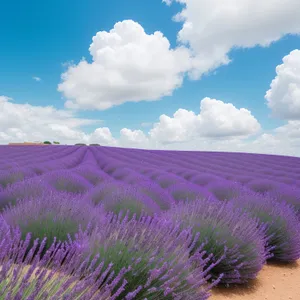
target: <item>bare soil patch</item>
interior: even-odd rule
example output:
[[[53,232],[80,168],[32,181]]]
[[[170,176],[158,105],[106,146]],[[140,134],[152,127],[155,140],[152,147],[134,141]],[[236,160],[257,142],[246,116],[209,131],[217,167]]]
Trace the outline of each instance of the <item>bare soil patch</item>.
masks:
[[[288,264],[278,263],[269,263],[265,265],[258,275],[257,278],[246,285],[230,287],[229,288],[223,287],[217,287],[213,289],[212,296],[208,299],[215,300],[290,300],[300,300],[300,259],[297,262]]]

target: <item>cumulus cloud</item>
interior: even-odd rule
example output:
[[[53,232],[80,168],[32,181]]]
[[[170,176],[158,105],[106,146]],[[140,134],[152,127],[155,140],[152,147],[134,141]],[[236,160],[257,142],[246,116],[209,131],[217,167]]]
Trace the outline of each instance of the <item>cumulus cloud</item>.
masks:
[[[100,143],[101,145],[118,146],[118,144],[117,140],[113,137],[111,132],[109,128],[107,127],[100,127],[102,128],[98,128],[93,132],[89,135],[87,135],[87,139],[89,142],[90,143]]]
[[[279,135],[287,137],[293,139],[299,139],[300,142],[300,121],[288,121],[288,123],[275,129],[274,132]]]
[[[152,34],[147,34],[141,25],[131,20],[127,20],[116,23],[113,28],[109,32],[103,31],[98,32],[93,38],[89,50],[93,60],[90,64],[84,59],[76,65],[74,64],[69,65],[66,72],[61,75],[62,81],[58,86],[58,90],[63,93],[67,100],[65,104],[66,108],[81,109],[93,109],[104,110],[116,105],[119,105],[128,101],[136,102],[144,100],[149,101],[157,100],[163,96],[171,95],[174,90],[182,85],[184,73],[190,68],[189,53],[188,49],[184,47],[179,47],[171,50],[169,41],[161,32],[157,31]]]
[[[158,123],[154,124],[152,129],[147,134],[140,130],[131,130],[124,127],[121,131],[121,136],[118,142],[119,146],[124,147],[150,149],[173,150],[214,151],[244,152],[283,155],[300,156],[300,121],[290,121],[286,124],[266,132],[262,130],[260,125],[250,111],[244,108],[237,109],[233,104],[214,99],[204,98],[200,104],[200,114],[183,109],[179,109],[170,117],[166,115],[161,115]]]
[[[235,137],[214,139],[199,136],[192,139],[187,139],[183,142],[163,143],[151,138],[144,133],[145,140],[141,141],[141,140],[132,138],[130,140],[121,139],[118,141],[119,147],[149,149],[172,150],[206,151],[215,151],[238,152],[284,155],[296,156],[300,157],[300,139],[295,139],[274,130],[268,133],[263,132],[252,138]]]
[[[181,12],[174,16],[175,21],[183,22],[182,28],[178,34],[178,41],[188,45],[194,53],[193,67],[190,73],[191,79],[198,79],[203,74],[217,68],[230,62],[230,58],[228,54],[232,48],[249,48],[257,46],[265,47],[278,40],[287,34],[300,34],[300,20],[299,16],[300,6],[300,0],[288,0],[284,1],[276,0],[209,0],[162,0],[169,5],[173,2],[179,2],[184,6]]]
[[[216,138],[247,137],[256,133],[261,129],[259,122],[255,118],[250,111],[244,108],[237,109],[232,103],[225,103],[220,100],[213,99],[206,97],[200,102],[200,112],[197,116],[193,111],[188,111],[184,109],[178,109],[172,117],[165,115],[160,115],[160,122],[155,124],[149,133],[151,138],[164,143],[185,142],[198,137]]]
[[[288,120],[300,120],[300,50],[296,49],[289,54],[283,58],[283,64],[276,66],[276,77],[272,81],[269,89],[266,93],[265,98],[267,102],[268,107],[272,110],[273,115],[280,118]]]
[[[147,148],[151,147],[151,143],[147,135],[141,130],[133,130],[126,128],[124,128],[120,130],[120,137],[119,144],[123,146],[124,147],[134,147],[143,148],[147,149]]]
[[[244,147],[245,151],[249,152],[273,154],[284,155],[296,156],[300,157],[300,133],[296,133],[300,126],[300,122],[289,122],[288,124],[278,127],[268,133],[264,133],[250,143],[247,143]]]
[[[197,115],[191,111],[180,109],[171,117],[166,118],[161,116],[159,122],[155,124],[148,134],[139,129],[135,130],[124,128],[120,130],[120,139],[115,138],[108,127],[99,127],[90,133],[86,133],[81,127],[87,125],[97,125],[99,121],[77,118],[72,111],[59,110],[50,106],[46,107],[14,103],[12,98],[0,95],[0,144],[11,142],[58,140],[63,144],[72,144],[80,142],[87,143],[98,143],[102,145],[134,148],[176,150],[213,151],[251,152],[300,156],[300,121],[292,121],[267,133],[263,132],[259,133],[259,125],[247,110],[235,108],[232,104],[225,103],[219,100],[206,98],[201,101],[201,112]],[[212,133],[219,127],[223,128],[223,136],[217,136]],[[206,121],[213,116],[217,117],[215,121],[210,123],[211,128],[207,128]],[[243,129],[239,131],[233,130],[233,124],[238,127]],[[249,139],[248,136],[257,132],[259,134]],[[191,121],[186,121],[185,117],[189,117]],[[180,134],[175,135],[178,129]],[[245,126],[248,121],[249,127]]]
[[[296,139],[281,132],[280,133],[280,127],[267,133],[263,132],[252,138],[234,137],[213,139],[201,136],[198,136],[192,139],[187,139],[183,142],[163,143],[152,138],[144,134],[146,138],[145,141],[131,139],[130,142],[122,139],[118,141],[120,147],[133,148],[149,149],[172,150],[206,151],[217,151],[236,152],[259,153],[264,154],[285,155],[296,156],[300,157],[300,138]]]
[[[42,81],[41,80],[41,78],[39,77],[34,76],[33,79],[38,82]]]
[[[51,106],[35,106],[28,104],[18,104],[13,102],[13,99],[5,96],[0,96],[0,144],[5,144],[11,142],[38,141],[51,140],[57,140],[65,144],[71,144],[80,142],[89,143],[98,142],[98,143],[114,145],[115,141],[108,128],[99,128],[90,134],[85,133],[81,128],[82,126],[89,125],[97,125],[102,121],[79,118],[76,117],[73,112],[64,110],[58,110]]]

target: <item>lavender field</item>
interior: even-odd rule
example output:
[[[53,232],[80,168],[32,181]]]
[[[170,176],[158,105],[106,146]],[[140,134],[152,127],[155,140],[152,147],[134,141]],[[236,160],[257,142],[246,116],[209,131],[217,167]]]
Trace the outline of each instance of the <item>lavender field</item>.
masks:
[[[209,299],[211,288],[245,283],[256,277],[268,261],[293,262],[300,258],[300,158],[240,153],[202,152],[145,150],[89,146],[0,146],[0,207],[1,211],[0,230],[0,299],[188,299],[195,300]]]

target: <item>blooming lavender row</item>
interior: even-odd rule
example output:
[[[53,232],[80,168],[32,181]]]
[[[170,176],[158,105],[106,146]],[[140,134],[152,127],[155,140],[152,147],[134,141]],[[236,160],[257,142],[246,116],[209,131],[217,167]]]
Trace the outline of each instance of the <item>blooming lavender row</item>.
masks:
[[[40,243],[38,239],[32,240],[31,234],[27,234],[23,240],[21,230],[8,226],[4,219],[0,219],[0,262],[1,266],[0,275],[1,286],[0,297],[7,299],[139,299],[196,299],[203,300],[208,298],[211,287],[217,284],[221,277],[210,285],[207,281],[210,277],[204,269],[208,264],[210,258],[203,259],[204,252],[199,246],[197,254],[190,256],[190,248],[194,246],[197,241],[193,236],[190,230],[183,230],[169,222],[156,218],[131,219],[110,215],[105,224],[88,234],[88,231],[79,231],[75,241],[69,238],[68,242],[57,242],[55,237],[49,248],[44,251],[47,244],[45,237]]]
[[[30,231],[32,237],[25,252],[26,256],[35,238],[48,238],[41,253],[41,260],[56,238],[64,243],[74,238],[82,254],[78,255],[83,260],[92,255],[88,263],[94,260],[97,267],[103,263],[103,268],[110,268],[112,282],[118,282],[111,292],[116,293],[120,287],[118,298],[123,299],[127,294],[136,299],[161,297],[165,299],[196,299],[205,295],[206,288],[211,286],[206,281],[214,280],[221,283],[243,283],[255,277],[267,259],[294,261],[300,258],[299,199],[300,193],[296,185],[297,175],[289,177],[289,168],[296,167],[296,160],[285,166],[283,162],[275,172],[267,167],[273,161],[256,156],[260,164],[261,178],[254,176],[250,166],[255,164],[253,155],[236,157],[230,154],[138,150],[107,147],[52,147],[53,153],[46,147],[39,147],[35,155],[24,150],[15,154],[17,166],[11,154],[6,164],[0,165],[0,208],[5,222],[11,226],[17,226],[22,241]],[[175,251],[171,261],[166,254],[170,248],[166,241],[177,241],[178,236],[189,236],[188,242],[180,242],[188,268],[175,280],[172,272],[180,270],[183,263]],[[150,289],[152,297],[145,285],[151,270],[162,268],[162,264],[167,264],[170,277],[163,277],[159,290]],[[152,249],[155,245],[163,250],[159,261],[153,261]],[[85,281],[89,276],[92,267],[74,280]],[[275,180],[285,178],[292,180],[294,187]],[[247,173],[233,168],[236,159]],[[172,235],[169,230],[173,225],[177,228]],[[199,287],[193,286],[196,277]],[[127,217],[121,212],[129,210]],[[131,219],[135,214],[140,220]],[[67,274],[74,277],[74,270]],[[164,285],[166,281],[175,285]],[[120,279],[114,279],[121,272]],[[22,155],[27,162],[22,163]],[[128,281],[121,289],[124,280]],[[192,238],[199,239],[193,243]],[[199,290],[204,293],[199,296]],[[134,264],[136,260],[141,264]]]

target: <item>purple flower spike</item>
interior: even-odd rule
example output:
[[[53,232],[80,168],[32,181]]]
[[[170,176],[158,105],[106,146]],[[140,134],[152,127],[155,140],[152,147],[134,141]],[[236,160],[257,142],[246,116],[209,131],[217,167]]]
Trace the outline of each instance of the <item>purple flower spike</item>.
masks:
[[[90,237],[83,233],[77,237],[79,241],[89,241],[89,247],[86,251],[87,258],[90,253],[92,253],[92,257],[100,253],[98,264],[104,261],[104,268],[107,268],[111,262],[111,267],[115,274],[119,273],[126,268],[127,272],[123,275],[127,282],[123,290],[120,294],[118,299],[132,299],[135,297],[142,298],[169,299],[168,296],[172,296],[182,297],[179,299],[207,299],[209,290],[212,286],[208,284],[205,277],[203,267],[206,265],[202,259],[202,254],[197,253],[197,265],[190,257],[189,245],[193,242],[193,235],[191,230],[181,230],[180,225],[157,217],[152,218],[148,216],[137,219],[133,218],[126,221],[122,218],[111,215],[106,225],[94,231]],[[118,285],[113,290],[116,294]],[[89,261],[95,261],[91,257]],[[193,282],[189,279],[193,277]]]
[[[83,201],[80,196],[75,196],[70,193],[61,193],[50,191],[46,191],[40,198],[36,199],[32,198],[20,200],[16,206],[6,208],[3,214],[3,217],[7,223],[13,226],[19,226],[21,230],[23,237],[29,232],[31,232],[34,238],[39,238],[41,241],[46,235],[47,239],[47,249],[55,237],[59,240],[64,241],[68,241],[68,234],[74,235],[78,231],[81,225],[85,230],[91,224],[90,226],[97,227],[104,219],[104,213],[100,206],[96,208],[86,201]]]
[[[300,223],[297,217],[296,212],[292,206],[283,201],[279,202],[276,198],[266,194],[264,195],[252,192],[246,191],[241,196],[231,200],[234,205],[248,212],[252,217],[257,218],[260,223],[266,225],[266,235],[268,239],[268,245],[273,248],[271,251],[273,259],[287,262],[296,260],[300,258]]]
[[[243,283],[254,277],[261,269],[266,260],[267,256],[265,248],[266,242],[265,237],[257,222],[241,211],[234,208],[233,204],[212,199],[203,199],[190,202],[180,203],[164,214],[162,217],[181,223],[183,227],[192,227],[194,234],[199,233],[199,240],[191,250],[191,254],[198,252],[198,248],[201,244],[206,252],[203,257],[207,258],[209,254],[213,254],[212,263],[217,263],[214,267],[210,269],[209,274],[212,279],[216,279],[223,273],[221,283]]]

